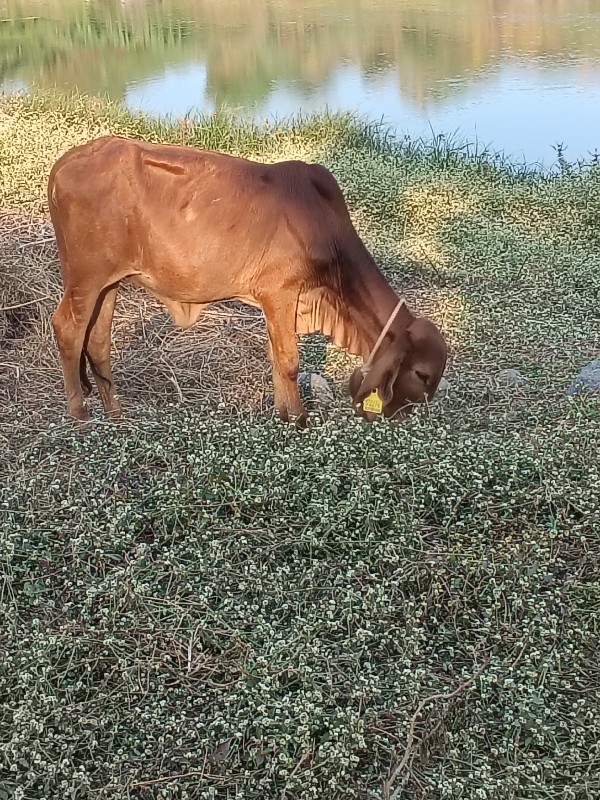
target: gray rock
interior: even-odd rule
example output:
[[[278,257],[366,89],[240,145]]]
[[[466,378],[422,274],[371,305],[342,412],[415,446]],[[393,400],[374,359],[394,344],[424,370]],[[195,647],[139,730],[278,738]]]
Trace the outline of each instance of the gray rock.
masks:
[[[582,368],[576,377],[572,381],[566,391],[567,396],[571,396],[594,393],[600,391],[600,359],[591,362]]]
[[[326,378],[318,373],[308,372],[301,372],[298,377],[299,390],[303,399],[317,402],[320,406],[327,406],[334,402],[334,396],[331,388]]]
[[[444,377],[442,377],[439,384],[435,395],[434,400],[443,400],[448,394],[450,390],[451,386],[450,382]]]
[[[519,370],[510,368],[501,370],[495,375],[495,382],[498,386],[508,388],[517,388],[523,386],[528,380],[521,374]]]

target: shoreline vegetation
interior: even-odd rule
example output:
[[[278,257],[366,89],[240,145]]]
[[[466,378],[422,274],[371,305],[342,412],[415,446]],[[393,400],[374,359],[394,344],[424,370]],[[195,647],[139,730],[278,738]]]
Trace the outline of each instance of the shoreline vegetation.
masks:
[[[313,117],[257,127],[221,115],[167,123],[132,114],[99,98],[43,93],[0,98],[0,683],[0,796],[17,799],[242,798],[249,800],[467,798],[471,800],[589,799],[600,795],[600,702],[598,613],[600,594],[600,414],[597,396],[565,397],[572,377],[600,351],[600,166],[562,163],[550,175],[441,138],[428,142],[395,141],[383,128],[346,116]],[[347,357],[318,336],[302,341],[303,367],[325,374],[334,388],[334,405],[314,411],[310,430],[300,433],[273,420],[265,339],[261,314],[237,305],[212,308],[189,332],[176,331],[161,307],[141,291],[127,287],[118,302],[113,339],[115,370],[127,419],[118,427],[105,421],[93,396],[94,422],[84,435],[65,419],[60,367],[49,321],[61,292],[56,250],[44,199],[50,165],[66,148],[107,132],[208,147],[264,160],[299,158],[325,163],[340,182],[357,228],[389,280],[415,310],[439,322],[451,346],[448,393],[403,425],[365,424],[353,417],[343,389],[350,369]],[[496,380],[502,369],[518,369],[526,382],[512,388]]]

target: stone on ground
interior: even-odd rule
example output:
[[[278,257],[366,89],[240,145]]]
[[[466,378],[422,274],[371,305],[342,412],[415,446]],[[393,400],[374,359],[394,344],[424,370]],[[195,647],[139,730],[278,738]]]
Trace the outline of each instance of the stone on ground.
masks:
[[[318,373],[310,372],[301,372],[298,377],[299,389],[303,399],[312,401],[317,403],[321,406],[327,406],[334,402],[334,396],[332,390],[326,378]]]
[[[495,375],[495,381],[498,386],[506,388],[515,388],[523,386],[528,380],[523,376],[519,370],[510,368],[501,370]]]
[[[600,359],[597,359],[584,366],[572,381],[566,391],[567,396],[571,396],[600,392]]]

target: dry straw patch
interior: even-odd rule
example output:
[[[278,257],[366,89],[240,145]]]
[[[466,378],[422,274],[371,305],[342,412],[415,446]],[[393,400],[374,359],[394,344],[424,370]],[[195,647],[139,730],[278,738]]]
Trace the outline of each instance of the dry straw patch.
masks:
[[[210,308],[192,329],[182,331],[175,328],[163,307],[148,294],[132,286],[125,286],[120,296],[113,331],[113,355],[116,361],[116,381],[124,388],[126,405],[130,411],[148,404],[161,404],[184,401],[193,405],[199,402],[214,407],[221,403],[244,409],[263,409],[268,406],[268,384],[266,342],[262,314],[241,304]],[[63,399],[62,378],[50,318],[60,298],[61,286],[58,259],[51,224],[44,218],[12,212],[0,213],[0,336],[4,345],[0,367],[0,404],[6,414],[11,415],[15,404],[35,416],[43,407],[62,411]]]

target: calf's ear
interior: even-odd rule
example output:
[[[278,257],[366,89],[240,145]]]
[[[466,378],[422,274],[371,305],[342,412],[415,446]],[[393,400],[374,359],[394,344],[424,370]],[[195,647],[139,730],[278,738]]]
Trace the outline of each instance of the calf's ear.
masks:
[[[350,376],[348,384],[349,391],[352,398],[356,398],[361,386],[365,376],[365,374],[362,367],[357,367]]]
[[[401,341],[378,356],[368,370],[363,367],[357,368],[352,375],[349,382],[350,391],[355,405],[360,403],[376,389],[384,406],[388,404],[393,398],[393,388],[403,361],[410,346],[410,337],[407,331],[403,336]]]
[[[355,403],[361,402],[376,389],[383,405],[389,404],[393,396],[393,386],[398,374],[400,367],[401,359],[395,359],[390,363],[390,359],[382,359],[376,363],[372,365],[366,374],[361,373],[363,376],[357,393],[354,398]],[[383,361],[389,361],[385,365]]]

